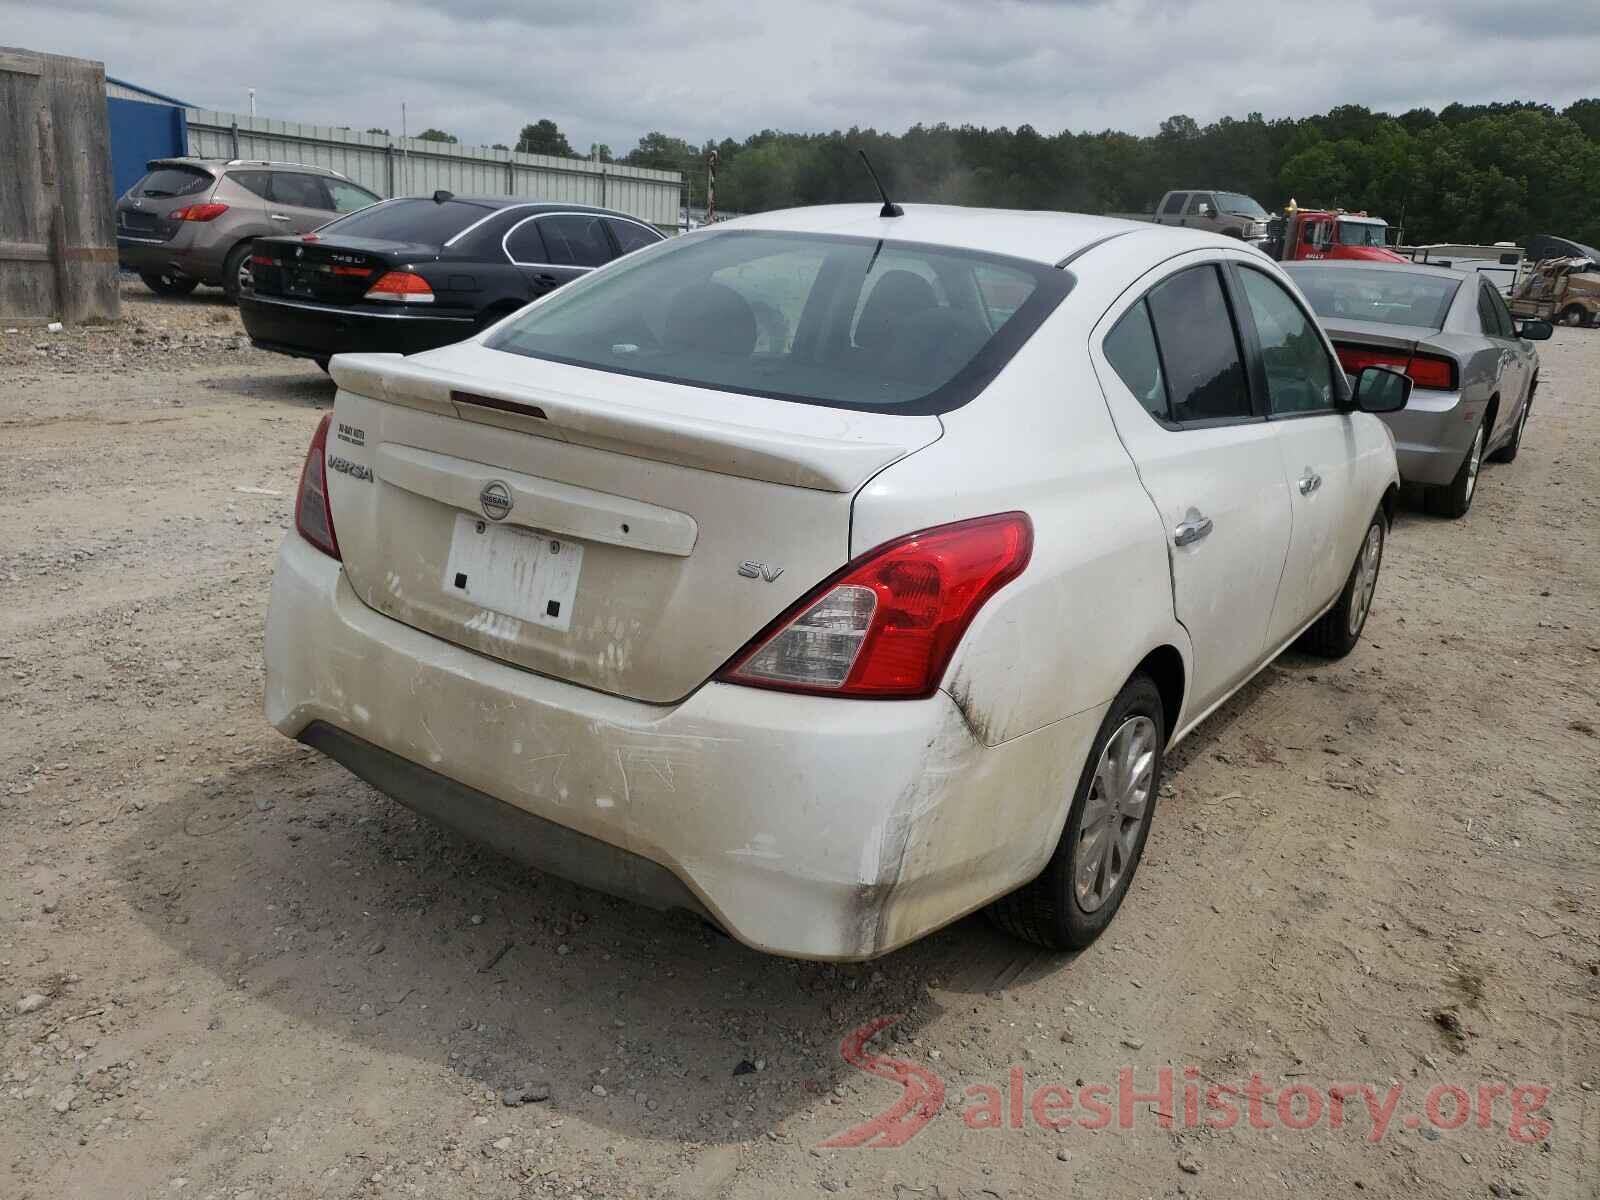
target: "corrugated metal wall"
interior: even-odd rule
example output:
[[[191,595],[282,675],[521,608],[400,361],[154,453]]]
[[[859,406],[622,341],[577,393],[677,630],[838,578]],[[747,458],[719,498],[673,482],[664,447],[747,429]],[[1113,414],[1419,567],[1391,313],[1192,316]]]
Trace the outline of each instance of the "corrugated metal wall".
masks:
[[[627,166],[361,133],[351,130],[190,108],[187,113],[190,154],[202,157],[259,159],[320,165],[338,171],[382,195],[427,194],[442,188],[461,195],[510,196],[611,207],[671,231],[680,221],[681,181],[680,174]]]

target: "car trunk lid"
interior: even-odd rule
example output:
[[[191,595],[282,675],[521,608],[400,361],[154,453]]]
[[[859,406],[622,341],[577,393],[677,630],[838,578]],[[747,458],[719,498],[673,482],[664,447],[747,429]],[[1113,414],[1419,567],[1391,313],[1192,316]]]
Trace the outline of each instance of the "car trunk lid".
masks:
[[[259,294],[342,304],[358,302],[379,278],[392,267],[437,259],[438,247],[392,241],[349,237],[326,241],[312,235],[305,237],[257,239],[252,250],[253,289]]]
[[[329,459],[334,520],[348,578],[367,605],[421,630],[529,670],[643,701],[666,703],[686,696],[806,591],[849,559],[851,497],[877,471],[940,437],[939,418],[849,411],[636,379],[503,353],[466,342],[419,358],[378,355],[338,356],[332,368],[339,387]]]

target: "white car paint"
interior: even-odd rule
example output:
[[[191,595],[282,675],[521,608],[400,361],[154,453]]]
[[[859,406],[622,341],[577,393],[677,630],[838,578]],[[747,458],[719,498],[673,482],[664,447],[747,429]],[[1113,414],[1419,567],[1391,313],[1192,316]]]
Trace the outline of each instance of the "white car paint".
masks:
[[[494,351],[479,338],[410,358],[368,355],[335,358],[335,428],[356,431],[327,449],[358,467],[327,476],[342,564],[291,532],[275,572],[266,643],[268,720],[292,738],[321,721],[513,806],[668,868],[727,931],[756,948],[801,957],[856,959],[880,955],[1015,889],[1038,873],[1052,854],[1101,719],[1124,682],[1154,652],[1182,662],[1183,699],[1166,724],[1180,739],[1335,601],[1373,514],[1398,482],[1391,439],[1377,418],[1354,411],[1175,432],[1157,425],[1107,365],[1100,342],[1122,312],[1160,279],[1197,262],[1244,260],[1294,289],[1274,263],[1231,238],[1099,218],[909,206],[899,219],[856,205],[758,215],[717,227],[854,234],[976,249],[1052,264],[1071,256],[1076,285],[982,393],[937,417],[843,410],[626,377]],[[931,698],[860,700],[759,690],[709,678],[756,631],[854,556],[912,531],[1008,510],[1028,513],[1035,538],[1028,567],[978,611]],[[457,515],[478,513],[478,489],[493,479],[507,484],[516,521],[584,543],[579,605],[568,631],[502,617],[445,594],[439,578]],[[1171,535],[1193,508],[1216,522],[1212,537],[1179,549]],[[736,569],[750,559],[783,567],[772,582]],[[1307,497],[1294,484],[1307,466],[1324,481]],[[459,392],[511,402],[484,410]]]

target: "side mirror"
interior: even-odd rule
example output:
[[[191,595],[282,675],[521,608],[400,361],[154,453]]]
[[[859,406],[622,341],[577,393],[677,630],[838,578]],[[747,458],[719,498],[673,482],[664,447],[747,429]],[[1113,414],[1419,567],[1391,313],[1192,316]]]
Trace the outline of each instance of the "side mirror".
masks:
[[[1530,319],[1520,322],[1516,327],[1518,336],[1528,340],[1547,340],[1552,337],[1553,329],[1551,322],[1539,319]]]
[[[1370,366],[1362,369],[1356,377],[1353,398],[1356,407],[1362,411],[1375,414],[1395,412],[1404,408],[1412,391],[1413,381],[1407,375],[1389,368]]]

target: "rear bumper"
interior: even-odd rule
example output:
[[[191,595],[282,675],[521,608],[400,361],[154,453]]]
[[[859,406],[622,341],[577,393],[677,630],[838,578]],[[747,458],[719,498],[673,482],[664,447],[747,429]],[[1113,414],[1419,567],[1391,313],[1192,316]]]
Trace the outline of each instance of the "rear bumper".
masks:
[[[118,236],[117,243],[119,266],[139,274],[169,273],[211,284],[220,283],[222,270],[221,256],[210,246],[192,246],[181,234],[169,241],[158,241],[129,236]]]
[[[290,533],[279,555],[266,630],[266,715],[279,731],[323,749],[396,798],[555,874],[653,903],[699,911],[754,948],[797,957],[855,960],[877,956],[960,916],[1037,875],[1050,857],[1103,706],[991,749],[981,745],[948,695],[907,702],[857,702],[706,684],[680,705],[646,705],[537,675],[466,650],[389,619],[361,603],[338,564]]]
[[[1487,407],[1483,401],[1466,401],[1460,393],[1415,389],[1405,409],[1381,416],[1394,433],[1397,461],[1402,479],[1406,483],[1436,486],[1451,483],[1471,447],[1472,439]]]
[[[409,311],[380,311],[255,295],[241,295],[239,304],[240,314],[247,333],[258,347],[297,356],[325,359],[339,353],[362,352],[410,354],[454,343],[474,334],[477,325],[472,315]]]

